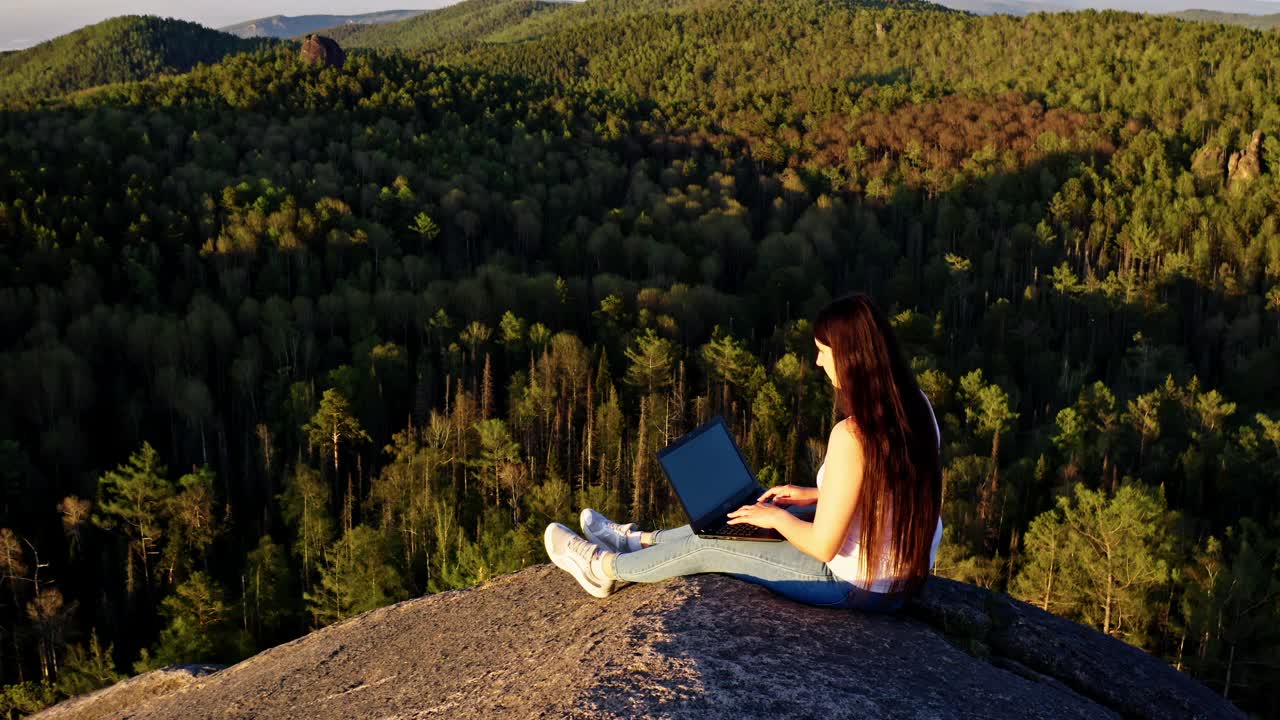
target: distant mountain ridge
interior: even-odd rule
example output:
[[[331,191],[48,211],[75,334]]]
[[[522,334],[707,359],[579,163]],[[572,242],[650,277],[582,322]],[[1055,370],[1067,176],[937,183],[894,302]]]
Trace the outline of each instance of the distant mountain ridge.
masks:
[[[92,25],[23,50],[0,55],[0,102],[18,98],[37,99],[109,83],[132,81],[167,72],[186,72],[199,63],[214,63],[232,53],[250,51],[275,40],[263,39],[244,39],[191,22],[152,16],[121,16]]]
[[[424,9],[403,9],[353,15],[326,15],[322,14],[294,16],[276,15],[247,21],[219,28],[222,32],[226,32],[242,38],[269,37],[284,39],[345,25],[375,25],[402,21],[429,11]]]
[[[478,41],[493,33],[521,24],[535,15],[557,13],[572,7],[575,3],[540,0],[465,0],[440,9],[428,11],[402,21],[378,25],[364,25],[348,30],[340,25],[325,32],[339,37],[343,44],[355,47],[417,49],[457,42]]]
[[[1255,2],[1249,4],[1250,13],[1188,8],[1203,0],[1185,0],[1186,4],[1172,0],[1112,0],[1101,2],[1086,0],[941,0],[941,4],[947,7],[980,15],[1005,14],[1021,16],[1037,12],[1076,12],[1093,8],[1155,14],[1166,14],[1186,20],[1216,22],[1247,27],[1254,29],[1267,29],[1280,23],[1280,16],[1273,13],[1280,5]]]
[[[942,0],[942,4],[949,8],[981,15],[1003,14],[1021,16],[1036,12],[1069,12],[1075,9],[1064,4],[1060,5],[1032,0]]]
[[[468,42],[508,43],[521,41],[597,21],[612,20],[634,15],[694,11],[731,4],[734,0],[587,0],[583,3],[564,0],[464,0],[448,7],[427,12],[403,21],[373,26],[336,27],[325,31],[349,46],[408,49],[421,49]],[[949,11],[945,6],[921,0],[834,0],[830,5],[845,5],[875,9],[891,8]]]
[[[1269,30],[1280,26],[1280,13],[1265,15],[1252,15],[1236,13],[1229,13],[1207,10],[1189,10],[1170,14],[1174,17],[1188,21],[1209,22],[1240,26],[1257,30]]]

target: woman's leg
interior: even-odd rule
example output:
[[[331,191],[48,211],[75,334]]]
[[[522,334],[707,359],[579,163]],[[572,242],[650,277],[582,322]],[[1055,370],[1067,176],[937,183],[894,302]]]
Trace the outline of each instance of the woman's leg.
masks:
[[[690,525],[687,524],[676,528],[657,530],[650,533],[643,533],[641,541],[643,547],[648,547],[653,545],[677,541],[694,534]]]
[[[777,593],[807,604],[825,607],[840,607],[853,589],[853,585],[834,576],[824,563],[801,551],[789,542],[766,542],[702,538],[689,531],[680,538],[664,531],[659,537],[661,543],[633,552],[607,556],[604,569],[606,575],[623,581],[638,582],[657,582],[671,577],[708,572],[717,572],[762,585]]]

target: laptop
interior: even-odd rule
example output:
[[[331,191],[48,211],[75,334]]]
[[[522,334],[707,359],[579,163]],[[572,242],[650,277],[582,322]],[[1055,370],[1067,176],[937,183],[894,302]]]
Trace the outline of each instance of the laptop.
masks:
[[[656,455],[685,512],[694,533],[703,537],[758,541],[781,541],[786,539],[775,529],[760,527],[744,523],[728,524],[728,513],[744,505],[753,504],[765,491],[753,474],[722,417],[718,415],[660,450]]]

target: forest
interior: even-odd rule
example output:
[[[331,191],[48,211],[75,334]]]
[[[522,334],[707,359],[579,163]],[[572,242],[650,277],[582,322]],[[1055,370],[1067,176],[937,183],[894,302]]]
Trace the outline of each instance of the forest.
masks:
[[[469,0],[450,9],[458,35],[388,23],[386,44],[351,48],[344,67],[310,66],[289,43],[263,43],[188,66],[48,90],[0,81],[0,472],[0,706],[11,718],[168,663],[234,662],[328,624],[400,600],[467,586],[546,560],[540,531],[588,506],[646,529],[684,524],[653,454],[712,415],[725,416],[763,484],[813,484],[837,410],[814,349],[811,320],[828,300],[851,289],[871,293],[888,313],[942,424],[945,533],[935,572],[1014,596],[1147,650],[1259,717],[1277,717],[1268,689],[1280,680],[1280,132],[1280,34],[1115,12],[976,17],[915,3],[599,0],[548,12],[525,0]]]
[[[138,80],[164,73],[172,74],[185,72],[200,64],[214,63],[231,53],[249,51],[272,42],[267,40],[244,40],[229,34],[213,31],[195,23],[151,16],[120,16],[47,41],[27,50],[0,54],[0,102],[13,105],[111,83]]]

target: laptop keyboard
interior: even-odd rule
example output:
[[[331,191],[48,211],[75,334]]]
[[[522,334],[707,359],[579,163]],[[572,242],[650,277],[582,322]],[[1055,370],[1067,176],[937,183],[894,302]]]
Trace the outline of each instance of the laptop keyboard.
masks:
[[[773,536],[773,530],[748,524],[726,524],[717,528],[709,529],[703,532],[718,535],[723,535],[743,537],[754,537]]]

